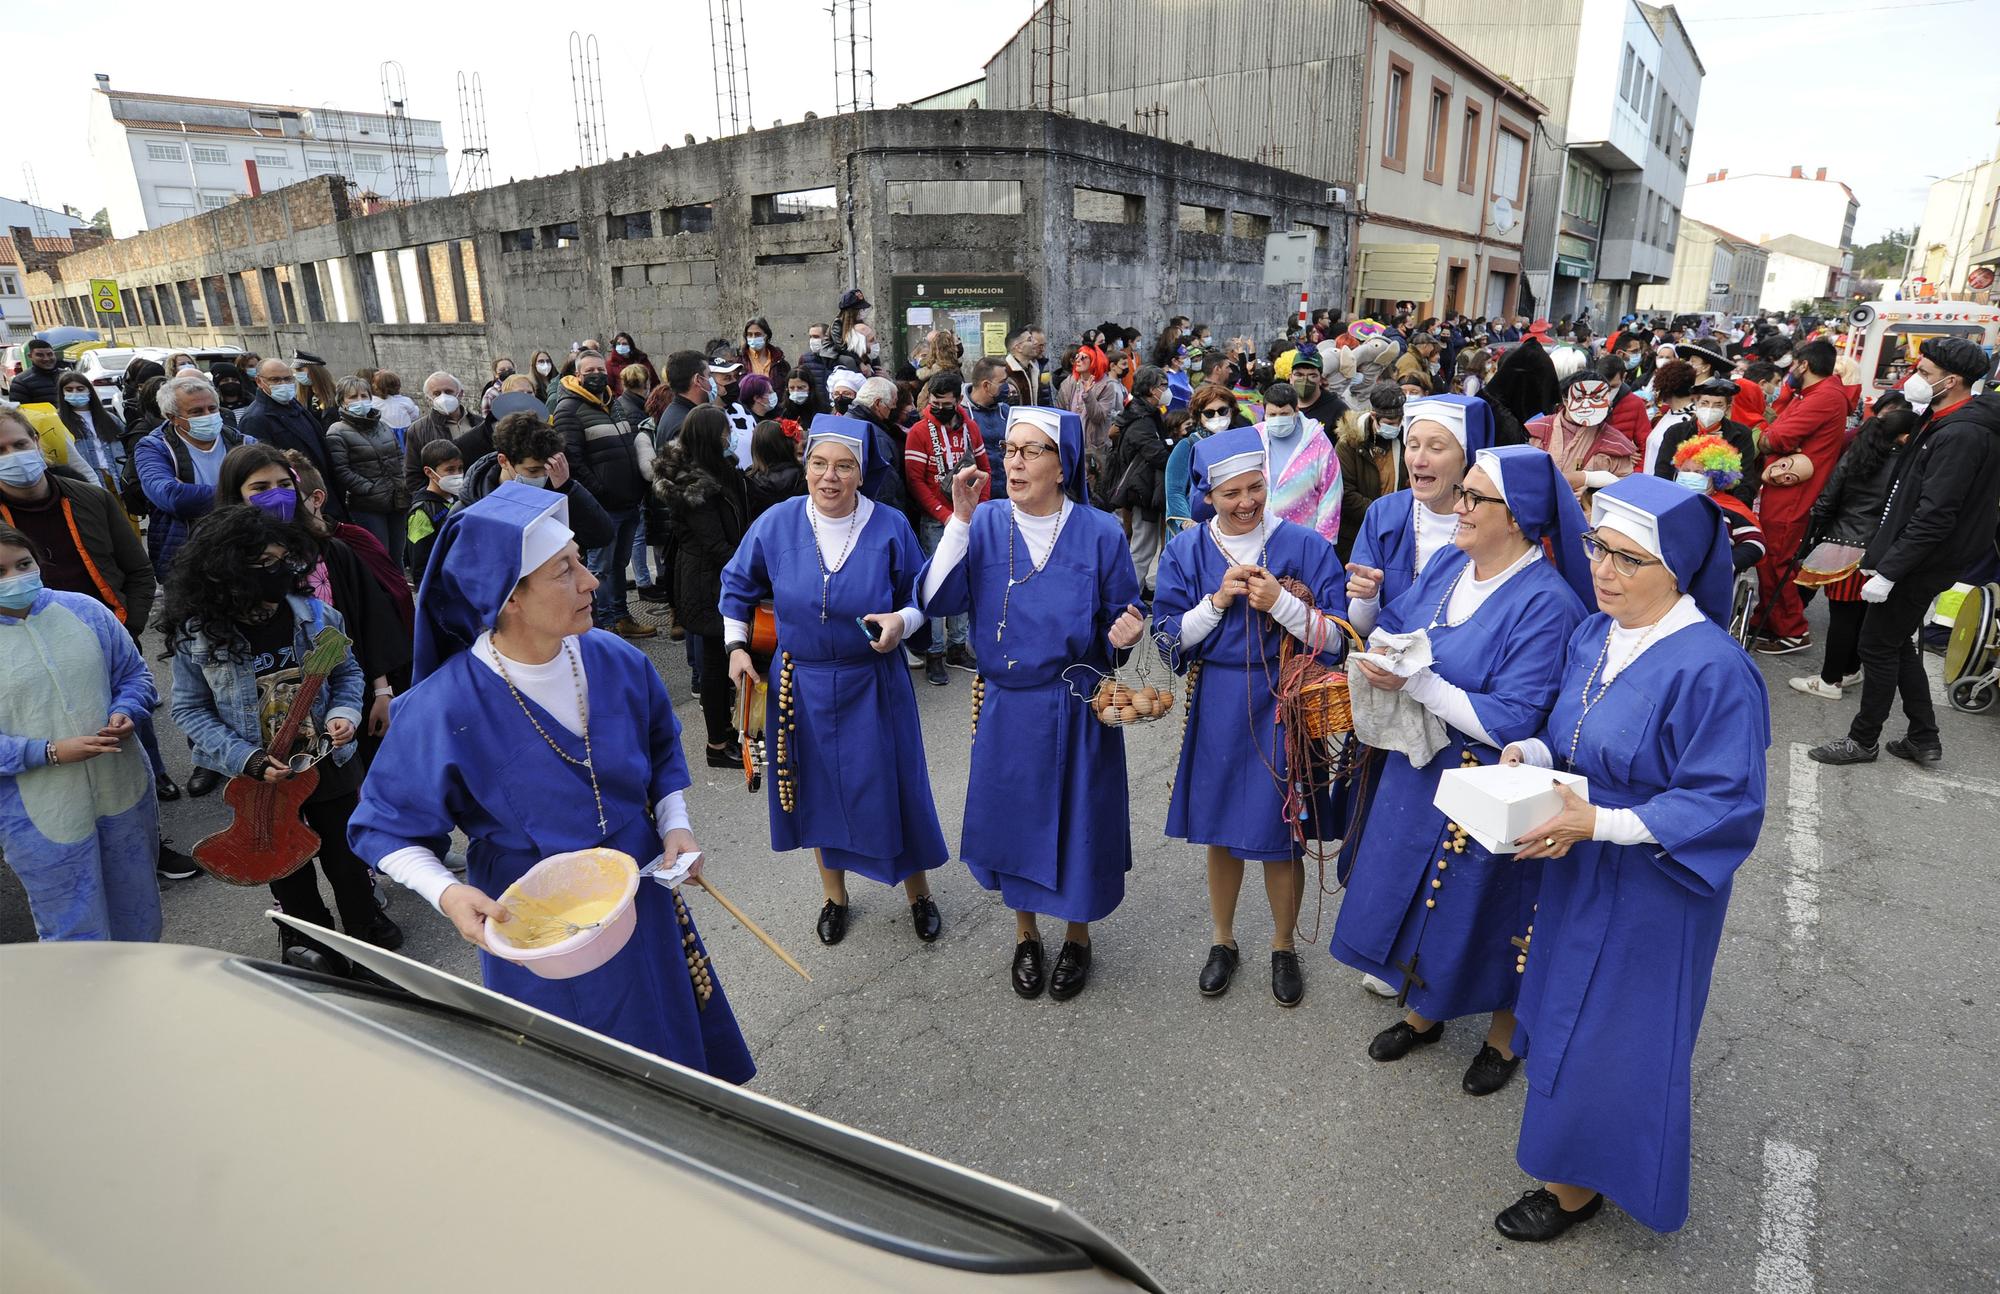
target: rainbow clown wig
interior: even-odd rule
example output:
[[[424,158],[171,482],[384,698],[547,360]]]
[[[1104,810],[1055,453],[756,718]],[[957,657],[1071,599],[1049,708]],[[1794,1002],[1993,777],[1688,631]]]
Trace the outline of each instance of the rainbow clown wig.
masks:
[[[1707,477],[1712,491],[1718,493],[1728,491],[1740,482],[1743,474],[1741,454],[1722,437],[1714,434],[1706,434],[1688,440],[1678,447],[1672,462],[1678,472],[1699,472]]]

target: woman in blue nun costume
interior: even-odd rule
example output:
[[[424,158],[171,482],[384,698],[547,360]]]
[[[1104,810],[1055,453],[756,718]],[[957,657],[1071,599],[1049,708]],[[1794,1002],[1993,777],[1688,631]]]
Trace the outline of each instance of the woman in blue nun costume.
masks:
[[[1192,511],[1199,523],[1171,539],[1159,563],[1155,626],[1175,644],[1165,652],[1172,668],[1188,675],[1185,731],[1168,807],[1166,833],[1207,847],[1207,875],[1214,941],[1198,983],[1205,996],[1225,993],[1239,961],[1233,926],[1245,861],[1261,862],[1273,916],[1272,989],[1281,1006],[1296,1006],[1304,992],[1294,939],[1304,880],[1302,839],[1333,840],[1340,835],[1332,800],[1323,787],[1295,800],[1274,693],[1283,636],[1332,643],[1324,658],[1334,664],[1344,638],[1325,616],[1279,585],[1283,577],[1301,581],[1318,608],[1336,608],[1343,598],[1343,573],[1334,547],[1314,531],[1267,514],[1265,442],[1254,426],[1218,432],[1199,443],[1194,452]]]
[[[1494,445],[1495,431],[1491,408],[1481,398],[1447,395],[1406,401],[1402,438],[1403,469],[1409,486],[1383,495],[1368,503],[1347,562],[1347,618],[1364,638],[1374,629],[1383,609],[1395,603],[1439,554],[1451,552],[1458,522],[1453,493],[1473,464],[1475,454]],[[1363,811],[1382,773],[1381,753],[1365,748],[1352,775],[1338,787],[1343,822]],[[1381,996],[1395,996],[1398,990],[1389,980],[1364,972],[1363,983]]]
[[[1491,1011],[1491,1024],[1461,1083],[1468,1095],[1486,1095],[1504,1086],[1520,1063],[1512,1047],[1517,979],[1513,953],[1532,920],[1541,868],[1490,852],[1432,805],[1445,770],[1495,764],[1504,746],[1539,731],[1555,698],[1562,645],[1583,618],[1591,584],[1581,541],[1586,522],[1553,460],[1538,448],[1508,447],[1480,451],[1454,494],[1458,521],[1452,547],[1430,561],[1414,585],[1381,614],[1381,630],[1425,634],[1434,662],[1407,679],[1358,660],[1350,684],[1403,691],[1443,723],[1446,744],[1421,766],[1401,752],[1384,752],[1379,780],[1343,845],[1346,888],[1330,948],[1334,958],[1398,986],[1408,1013],[1372,1038],[1367,1053],[1381,1063],[1441,1039],[1446,1019]]]
[[[1765,812],[1769,710],[1762,675],[1727,631],[1733,576],[1728,525],[1713,501],[1661,478],[1634,475],[1596,492],[1590,550],[1598,611],[1570,635],[1556,704],[1541,732],[1506,749],[1504,761],[1570,770],[1588,778],[1589,802],[1565,791],[1563,812],[1524,835],[1519,859],[1546,859],[1531,946],[1522,950],[1516,1047],[1525,1054],[1528,1086],[1517,1157],[1522,1170],[1547,1182],[1498,1215],[1495,1226],[1511,1240],[1545,1241],[1597,1213],[1606,1195],[1638,1221],[1662,1233],[1680,1228],[1688,1215],[1691,1156],[1691,1062],[1736,870],[1755,847]]]
[[[1108,916],[1121,902],[1131,859],[1123,729],[1100,723],[1064,674],[1079,662],[1102,675],[1139,640],[1143,626],[1137,577],[1121,527],[1113,517],[1088,505],[1083,465],[1084,427],[1077,414],[1022,406],[1009,414],[1004,454],[1006,497],[980,503],[987,475],[970,465],[953,480],[954,515],[920,581],[929,616],[970,614],[983,672],[975,686],[971,762],[960,854],[981,886],[999,892],[1017,918],[1017,944],[1009,977],[1017,994],[1033,999],[1044,987],[1044,955],[1035,916],[1041,913],[1069,923],[1048,987],[1054,1000],[1070,999],[1083,990],[1091,964],[1090,923]]]
[[[918,939],[932,942],[942,927],[926,874],[948,858],[932,796],[915,698],[899,646],[923,652],[929,627],[918,605],[917,579],[925,558],[903,513],[877,504],[858,489],[872,470],[871,425],[858,419],[823,414],[815,420],[806,444],[806,495],[781,502],[757,518],[723,572],[721,606],[731,679],[740,686],[758,681],[749,651],[750,626],[760,599],[772,601],[777,628],[778,674],[770,690],[766,723],[772,846],[778,852],[811,847],[818,859],[824,901],[816,927],[823,944],[840,943],[848,924],[847,873],[904,887]]]
[[[548,855],[602,846],[624,852],[643,864],[663,854],[668,864],[699,848],[689,829],[684,792],[690,783],[675,715],[661,677],[643,652],[591,623],[593,579],[568,529],[566,497],[514,481],[448,518],[435,543],[419,598],[412,688],[394,700],[390,726],[349,825],[350,844],[367,863],[424,896],[480,951],[485,986],[634,1046],[728,1081],[746,1082],[756,1069],[679,890],[646,881],[637,890],[637,928],[626,946],[602,967],[571,979],[546,979],[483,950],[481,919],[506,916],[494,897]],[[469,838],[467,878],[459,882],[440,861],[455,827]]]

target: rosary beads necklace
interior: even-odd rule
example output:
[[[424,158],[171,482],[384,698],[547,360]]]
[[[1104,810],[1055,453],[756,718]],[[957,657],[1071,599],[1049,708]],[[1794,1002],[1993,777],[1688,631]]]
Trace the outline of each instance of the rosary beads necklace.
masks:
[[[542,726],[507,672],[504,655],[496,645],[492,645],[492,655],[500,676],[524,714],[551,750],[568,764],[585,769],[588,774],[598,815],[598,826],[601,832],[609,829],[592,755],[587,700],[584,693],[580,668],[573,646],[568,639],[563,639],[563,649],[571,668],[582,729],[581,735],[584,746],[584,758],[579,760],[564,751]]]
[[[858,523],[859,501],[855,500],[854,509],[844,520],[848,523],[845,544],[833,568],[829,569],[825,556],[825,545],[821,537],[816,504],[808,498],[807,507],[809,524],[815,540],[815,553],[822,585],[821,607],[819,617],[821,624],[828,621],[828,600],[831,574],[843,564],[851,551],[860,527]]]
[[[1615,673],[1592,696],[1592,688],[1605,664],[1613,637],[1618,627],[1615,622],[1608,630],[1599,655],[1583,686],[1581,698],[1582,708],[1574,729],[1568,763],[1574,769],[1584,722],[1594,705],[1601,700],[1617,677],[1629,668],[1667,617],[1663,615],[1641,636]]]
[[[1009,527],[1008,580],[996,629],[996,644],[1000,643],[1006,625],[1012,590],[1016,585],[1024,584],[1045,569],[1053,554],[1067,516],[1067,508],[1059,502],[1056,524],[1048,552],[1039,564],[1035,562],[1032,550],[1028,553],[1032,570],[1016,579],[1016,547],[1027,547],[1026,536],[1020,532],[1015,510],[1009,504]],[[1011,669],[1014,662],[1010,659],[1007,667]]]

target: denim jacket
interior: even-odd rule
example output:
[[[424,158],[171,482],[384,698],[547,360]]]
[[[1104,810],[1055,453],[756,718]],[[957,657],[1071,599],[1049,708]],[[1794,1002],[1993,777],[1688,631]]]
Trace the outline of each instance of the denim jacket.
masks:
[[[251,756],[263,747],[256,674],[244,660],[215,660],[213,642],[204,634],[179,646],[173,664],[172,715],[189,741],[195,765],[229,776],[240,775]],[[312,703],[312,714],[322,731],[332,718],[346,718],[359,729],[365,679],[350,649],[328,677]],[[294,594],[286,598],[296,623],[295,638],[300,660],[305,659],[313,639],[323,626],[345,631],[339,612],[314,599]],[[359,743],[351,742],[330,752],[336,766],[352,760]]]

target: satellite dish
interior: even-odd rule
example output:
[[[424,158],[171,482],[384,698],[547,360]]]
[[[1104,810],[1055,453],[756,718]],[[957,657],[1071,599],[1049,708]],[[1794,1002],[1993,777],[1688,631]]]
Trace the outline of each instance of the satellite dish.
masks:
[[[1497,233],[1506,234],[1516,225],[1516,214],[1510,201],[1502,195],[1492,199],[1489,211],[1489,219]]]

